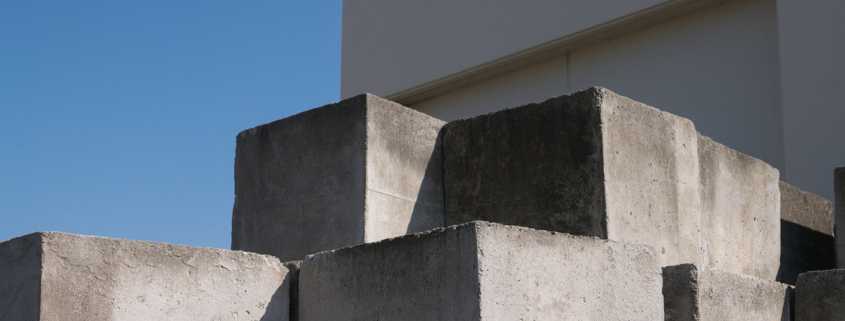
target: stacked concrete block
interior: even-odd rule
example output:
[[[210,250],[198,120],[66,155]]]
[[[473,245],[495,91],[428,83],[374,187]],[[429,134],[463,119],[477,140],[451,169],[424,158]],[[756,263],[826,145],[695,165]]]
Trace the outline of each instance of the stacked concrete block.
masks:
[[[835,217],[835,226],[836,246],[837,266],[840,268],[845,268],[845,167],[835,169],[834,175],[834,185]]]
[[[663,320],[663,301],[661,293],[661,272],[654,252],[650,247],[482,222],[475,222],[434,231],[307,256],[302,264],[300,274],[300,321],[346,320],[597,320],[610,321]]]
[[[137,241],[129,241],[54,233],[38,233],[11,240],[0,244],[0,320],[82,321],[183,320],[188,321],[211,320],[288,320],[289,308],[287,269],[274,257],[248,253],[209,249],[201,249]]]
[[[777,275],[780,255],[780,205],[779,172],[765,162],[731,149],[702,135],[698,141],[700,172],[701,176],[702,238],[707,256],[708,266],[717,269],[754,276],[767,280],[775,280]]]
[[[791,317],[791,304],[792,292],[790,286],[777,282],[758,279],[753,277],[707,269],[702,270],[691,263],[663,268],[664,282],[663,293],[665,304],[666,321],[746,321],[750,320],[781,321],[789,321]]]
[[[780,250],[778,172],[771,166],[700,136],[689,120],[666,113],[601,88],[593,89],[518,108],[449,123],[444,128],[444,163],[447,224],[454,224],[478,219],[649,245],[658,251],[661,264],[699,263],[709,267],[775,280]]]
[[[833,231],[833,206],[830,201],[818,195],[801,190],[791,184],[781,181],[780,185],[781,205],[781,257],[778,281],[790,284],[795,284],[798,274],[809,271],[818,270],[828,270],[836,267]]]
[[[697,261],[701,254],[698,187],[699,180],[697,132],[689,120],[666,113],[600,88],[593,89],[518,108],[453,122],[444,127],[444,160],[447,224],[454,224],[474,220],[483,220],[650,245],[658,251],[661,265]]]
[[[318,108],[240,133],[237,140],[235,202],[233,218],[232,248],[274,255],[284,260],[300,259],[310,253],[422,231],[443,225],[442,173],[438,141],[442,121],[373,95],[360,95],[335,104]]]
[[[795,321],[840,321],[845,320],[845,270],[840,269],[838,270],[817,271],[804,273],[799,276],[796,286],[795,295],[796,306]]]

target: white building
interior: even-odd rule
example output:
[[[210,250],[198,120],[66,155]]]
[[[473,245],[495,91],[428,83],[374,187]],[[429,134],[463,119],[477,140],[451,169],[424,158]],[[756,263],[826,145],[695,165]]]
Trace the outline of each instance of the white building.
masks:
[[[805,189],[832,197],[832,168],[845,165],[845,105],[838,96],[845,91],[845,0],[423,0],[345,0],[343,17],[342,97],[364,92],[378,94],[446,120],[461,118],[537,101],[593,86],[602,86],[657,107],[692,119],[703,134],[767,161],[781,170],[782,178]]]

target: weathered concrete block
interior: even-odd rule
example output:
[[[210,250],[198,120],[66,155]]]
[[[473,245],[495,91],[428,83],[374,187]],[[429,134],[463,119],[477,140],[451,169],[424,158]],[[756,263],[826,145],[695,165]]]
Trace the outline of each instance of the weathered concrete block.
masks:
[[[835,268],[835,249],[833,233],[833,207],[830,201],[818,195],[800,190],[796,187],[781,180],[780,184],[781,206],[781,249],[780,266],[777,280],[789,284],[795,284],[798,274],[809,271],[818,270],[826,270]]]
[[[689,120],[666,113],[601,88],[593,88],[585,91],[518,108],[449,123],[444,129],[444,161],[447,225],[474,220],[484,220],[649,245],[657,249],[661,265],[696,262],[703,256],[700,238],[700,207],[697,132]]]
[[[443,204],[439,133],[444,122],[387,100],[371,95],[362,95],[319,108],[245,131],[238,135],[236,163],[236,196],[233,218],[232,248],[273,255],[285,260],[300,259],[309,253],[367,242],[443,226]]]
[[[701,135],[698,144],[701,172],[702,235],[707,255],[708,267],[726,271],[754,276],[767,280],[775,280],[778,272],[780,253],[780,206],[779,171],[762,161],[729,148]]]
[[[484,222],[466,224],[364,245],[310,255],[302,263],[300,274],[300,321],[354,320],[595,320],[610,321],[663,320],[660,270],[654,251],[650,247]]]
[[[835,169],[834,174],[834,185],[835,219],[835,226],[836,246],[837,266],[840,268],[845,268],[845,167]]]
[[[789,286],[778,282],[758,279],[753,277],[705,269],[701,270],[691,264],[663,267],[663,294],[665,302],[666,321],[745,321],[753,320],[789,321],[791,316],[791,290]]]
[[[845,270],[841,269],[836,270],[818,271],[803,273],[798,277],[795,293],[796,308],[795,321],[840,321],[845,320]]]
[[[288,320],[288,285],[286,281],[287,269],[274,257],[242,252],[210,249],[201,249],[138,241],[130,241],[55,233],[37,233],[0,243],[0,320],[21,321],[122,321],[171,320],[175,321],[262,320]]]

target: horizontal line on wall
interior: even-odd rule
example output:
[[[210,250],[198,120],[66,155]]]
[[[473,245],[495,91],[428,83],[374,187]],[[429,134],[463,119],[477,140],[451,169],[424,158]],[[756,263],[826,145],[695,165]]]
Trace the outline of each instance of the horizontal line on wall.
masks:
[[[389,99],[405,105],[412,105],[462,87],[471,84],[519,69],[526,66],[545,61],[561,55],[576,48],[586,46],[642,29],[703,8],[721,4],[730,0],[671,0],[662,3],[562,37],[449,75],[385,96]]]

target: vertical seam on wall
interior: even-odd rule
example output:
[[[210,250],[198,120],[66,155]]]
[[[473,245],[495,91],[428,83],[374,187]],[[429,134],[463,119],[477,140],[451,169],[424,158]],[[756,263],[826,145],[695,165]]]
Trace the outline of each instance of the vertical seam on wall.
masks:
[[[442,205],[441,212],[442,222],[441,226],[446,227],[448,223],[447,214],[448,216],[447,201],[447,186],[446,181],[447,177],[446,168],[446,163],[445,158],[446,158],[445,137],[448,125],[448,123],[439,129],[439,134],[437,138],[438,142],[435,143],[435,148],[439,149],[436,153],[440,155],[440,178]]]
[[[571,74],[571,69],[570,71],[571,66],[570,61],[571,55],[570,51],[566,51],[564,55],[565,59],[564,79],[565,83],[565,89],[567,93],[571,93],[572,91]]]

